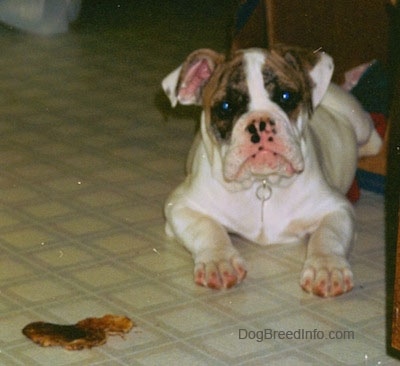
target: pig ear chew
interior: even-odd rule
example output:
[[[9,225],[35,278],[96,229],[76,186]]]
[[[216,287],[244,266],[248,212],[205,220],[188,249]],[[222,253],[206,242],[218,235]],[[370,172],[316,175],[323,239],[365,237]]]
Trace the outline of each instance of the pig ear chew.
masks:
[[[172,105],[174,108],[179,103],[183,105],[200,105],[202,101],[202,94],[203,88],[207,83],[212,75],[217,64],[222,60],[222,56],[210,50],[205,49],[196,51],[189,55],[185,62],[166,77],[162,82],[162,86]]]

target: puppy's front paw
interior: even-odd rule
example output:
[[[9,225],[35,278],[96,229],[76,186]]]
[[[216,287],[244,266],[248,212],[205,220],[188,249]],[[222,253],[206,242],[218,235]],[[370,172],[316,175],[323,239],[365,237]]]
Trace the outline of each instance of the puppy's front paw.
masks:
[[[234,256],[228,260],[223,260],[204,262],[199,262],[195,264],[194,275],[195,282],[196,284],[214,289],[227,289],[232,287],[241,282],[246,277],[247,271],[245,267],[243,259],[238,256]]]
[[[353,286],[353,275],[347,260],[341,257],[335,256],[329,256],[319,257],[315,256],[306,260],[301,276],[300,284],[304,291],[323,297],[330,297],[337,296],[352,290]]]

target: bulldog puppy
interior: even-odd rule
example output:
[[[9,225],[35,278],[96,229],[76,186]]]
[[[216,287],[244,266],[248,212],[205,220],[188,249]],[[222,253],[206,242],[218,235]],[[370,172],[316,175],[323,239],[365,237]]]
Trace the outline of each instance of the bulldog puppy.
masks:
[[[330,82],[334,67],[331,57],[324,53],[277,45],[273,50],[251,49],[238,51],[229,58],[208,49],[200,49],[189,55],[184,63],[163,80],[162,85],[173,106],[194,104],[202,106],[200,130],[189,155],[187,177],[168,198],[165,208],[167,234],[181,242],[192,254],[195,262],[194,277],[195,283],[215,289],[229,288],[243,281],[247,273],[244,261],[232,244],[229,233],[234,233],[262,245],[308,241],[307,253],[299,284],[305,291],[324,297],[340,295],[353,289],[353,276],[347,259],[354,237],[354,219],[353,210],[345,195],[353,180],[358,156],[376,154],[382,144],[369,116],[354,98]]]

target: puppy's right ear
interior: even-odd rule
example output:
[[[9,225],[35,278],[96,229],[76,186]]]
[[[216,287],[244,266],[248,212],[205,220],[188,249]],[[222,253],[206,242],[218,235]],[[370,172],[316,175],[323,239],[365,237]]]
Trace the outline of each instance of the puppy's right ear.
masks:
[[[224,61],[224,56],[209,49],[201,49],[194,52],[188,56],[184,63],[162,80],[162,86],[171,103],[174,108],[178,102],[183,105],[201,105],[202,101],[202,90],[209,80],[217,66]]]

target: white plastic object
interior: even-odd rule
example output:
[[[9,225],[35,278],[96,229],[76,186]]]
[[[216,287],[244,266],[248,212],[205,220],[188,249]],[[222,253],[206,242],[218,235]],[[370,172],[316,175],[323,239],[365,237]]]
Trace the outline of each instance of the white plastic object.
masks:
[[[0,0],[0,21],[12,27],[35,34],[48,35],[67,32],[69,27],[69,23],[77,19],[81,5],[81,0]]]

